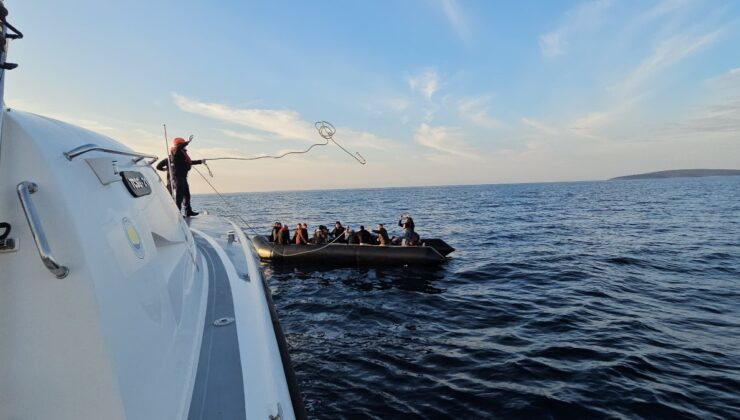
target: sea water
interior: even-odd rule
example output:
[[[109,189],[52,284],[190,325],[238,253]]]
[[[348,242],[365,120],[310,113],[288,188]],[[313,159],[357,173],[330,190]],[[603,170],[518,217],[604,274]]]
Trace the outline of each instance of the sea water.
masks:
[[[237,211],[256,231],[267,235],[273,222],[308,223],[310,233],[321,223],[331,228],[337,219],[357,230],[361,224],[370,229],[383,222],[391,234],[401,234],[397,224],[400,214],[410,212],[422,237],[441,237],[456,249],[447,264],[435,269],[403,267],[347,268],[264,266],[309,414],[313,418],[504,417],[740,417],[740,177],[708,178],[260,193],[228,194],[229,207],[213,194],[194,197],[195,208],[233,217]]]

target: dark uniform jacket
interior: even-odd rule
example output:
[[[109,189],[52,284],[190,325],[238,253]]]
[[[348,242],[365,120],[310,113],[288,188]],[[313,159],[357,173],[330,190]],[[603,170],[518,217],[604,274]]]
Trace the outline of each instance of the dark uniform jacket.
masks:
[[[173,169],[172,172],[175,177],[187,177],[188,173],[191,169],[192,165],[202,164],[204,162],[201,160],[191,160],[186,151],[184,150],[188,143],[184,143],[179,145],[178,145],[171,157]]]

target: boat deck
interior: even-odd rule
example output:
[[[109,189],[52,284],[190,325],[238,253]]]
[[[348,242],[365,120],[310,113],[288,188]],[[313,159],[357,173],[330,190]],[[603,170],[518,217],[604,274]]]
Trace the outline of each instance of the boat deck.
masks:
[[[207,308],[197,375],[189,412],[189,419],[230,418],[246,418],[244,392],[238,338],[236,328],[233,300],[228,274],[224,265],[213,246],[196,233],[195,238],[198,249],[206,263],[206,267],[201,268],[208,271],[209,287]]]
[[[200,257],[205,264],[209,280],[208,303],[197,375],[189,415],[189,419],[240,418],[253,416],[255,407],[273,405],[269,416],[277,418],[305,418],[305,412],[285,340],[271,297],[270,291],[264,280],[248,240],[238,227],[224,218],[203,214],[186,220],[194,236]],[[278,376],[284,377],[291,404],[269,403],[278,400],[277,396],[283,392],[281,386],[269,383]]]

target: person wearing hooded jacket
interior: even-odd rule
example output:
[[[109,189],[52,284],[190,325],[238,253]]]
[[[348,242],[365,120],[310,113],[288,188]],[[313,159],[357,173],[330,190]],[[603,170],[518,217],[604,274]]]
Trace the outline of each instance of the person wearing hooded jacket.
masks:
[[[175,200],[179,211],[184,204],[186,212],[186,217],[196,216],[200,213],[193,211],[191,205],[191,198],[188,180],[188,173],[191,169],[193,165],[203,164],[206,160],[192,160],[187,152],[187,147],[190,142],[183,139],[178,137],[173,140],[170,150],[170,161],[172,165],[172,175],[174,179],[175,195]]]

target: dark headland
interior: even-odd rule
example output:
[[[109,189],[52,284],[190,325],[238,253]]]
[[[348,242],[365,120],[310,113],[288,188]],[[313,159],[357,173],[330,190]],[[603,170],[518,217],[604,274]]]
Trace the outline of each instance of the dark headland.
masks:
[[[613,178],[610,180],[622,180],[645,179],[672,178],[683,177],[697,177],[720,176],[740,176],[740,170],[730,169],[683,169],[679,170],[670,170],[623,176]]]

